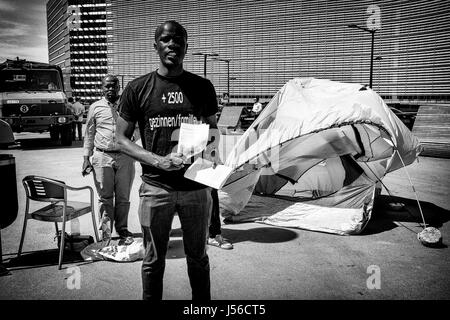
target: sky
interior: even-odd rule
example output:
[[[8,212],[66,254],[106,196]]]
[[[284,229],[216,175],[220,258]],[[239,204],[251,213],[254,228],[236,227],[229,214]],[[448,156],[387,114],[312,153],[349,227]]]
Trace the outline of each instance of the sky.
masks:
[[[0,0],[0,63],[8,59],[14,59],[17,57],[31,61],[48,62],[47,26],[46,25],[46,4],[47,0]]]

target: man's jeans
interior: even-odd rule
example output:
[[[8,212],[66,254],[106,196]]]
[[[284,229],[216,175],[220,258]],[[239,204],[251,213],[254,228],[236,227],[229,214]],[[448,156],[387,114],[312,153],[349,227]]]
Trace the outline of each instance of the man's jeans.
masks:
[[[143,299],[148,300],[161,300],[163,293],[163,279],[165,267],[165,260],[171,227],[175,212],[177,212],[180,220],[183,234],[184,251],[186,255],[188,274],[192,291],[192,300],[210,300],[210,269],[209,260],[206,250],[206,240],[211,208],[211,188],[192,191],[169,191],[143,183],[140,188],[140,199],[139,216],[143,231],[145,251],[142,267]]]
[[[124,154],[118,153],[106,153],[95,150],[92,159],[92,163],[94,170],[94,180],[99,198],[100,225],[103,227],[104,221],[110,221],[111,231],[114,223],[116,231],[127,229],[128,217],[130,204],[129,199],[132,186],[135,174],[135,161],[131,158]]]

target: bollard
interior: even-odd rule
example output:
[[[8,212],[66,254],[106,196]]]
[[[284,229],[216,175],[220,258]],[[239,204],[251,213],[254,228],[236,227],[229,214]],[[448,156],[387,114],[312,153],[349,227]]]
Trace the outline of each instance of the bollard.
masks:
[[[2,230],[14,222],[17,216],[18,206],[18,198],[17,191],[16,172],[15,159],[13,155],[9,154],[0,154],[0,177],[2,177],[2,181],[0,185],[0,203],[2,204],[2,208],[0,211],[0,227]]]
[[[14,222],[17,216],[18,208],[17,186],[16,177],[15,158],[9,154],[0,154],[0,177],[2,177],[2,181],[0,185],[0,202],[3,206],[0,210],[0,275],[5,275],[9,273],[7,269],[2,264],[3,260],[2,258],[1,229],[5,228]]]

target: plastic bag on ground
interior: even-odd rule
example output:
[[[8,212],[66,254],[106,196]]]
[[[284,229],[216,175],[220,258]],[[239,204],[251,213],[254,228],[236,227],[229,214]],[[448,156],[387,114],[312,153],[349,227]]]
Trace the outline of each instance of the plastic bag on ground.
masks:
[[[128,245],[112,244],[105,247],[105,242],[94,243],[85,248],[81,253],[82,256],[85,261],[94,261],[105,260],[121,262],[130,262],[140,260],[142,260],[144,256],[145,250],[142,238],[134,238],[132,243]]]
[[[89,245],[83,249],[80,253],[84,261],[97,261],[106,260],[103,256],[99,254],[99,251],[106,245],[102,242],[97,242]]]
[[[98,251],[98,255],[99,254],[108,260],[111,260],[121,262],[127,262],[141,260],[143,259],[145,251],[142,238],[136,238],[131,244],[127,245],[112,245],[104,247]]]

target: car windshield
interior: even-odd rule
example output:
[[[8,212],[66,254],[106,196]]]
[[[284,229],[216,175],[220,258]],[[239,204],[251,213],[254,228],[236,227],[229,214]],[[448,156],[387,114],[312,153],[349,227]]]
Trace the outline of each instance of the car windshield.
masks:
[[[0,92],[4,92],[25,91],[29,90],[36,91],[62,91],[62,84],[57,70],[17,70],[4,70],[0,71]]]

